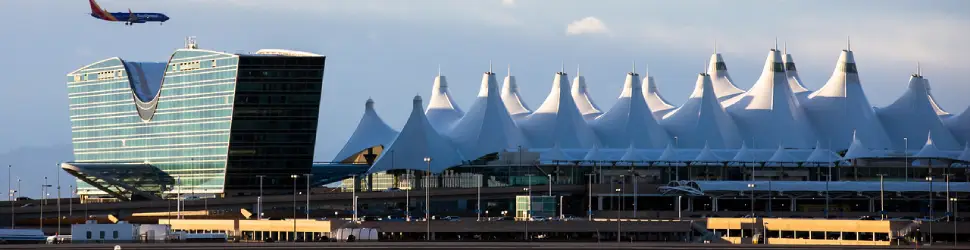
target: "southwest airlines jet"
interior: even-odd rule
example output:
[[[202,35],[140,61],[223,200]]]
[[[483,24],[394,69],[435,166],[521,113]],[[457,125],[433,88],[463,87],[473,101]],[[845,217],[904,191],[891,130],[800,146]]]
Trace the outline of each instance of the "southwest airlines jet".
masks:
[[[116,12],[112,13],[102,8],[93,0],[89,0],[90,6],[92,12],[90,15],[98,19],[109,21],[125,22],[125,25],[132,25],[136,23],[156,22],[163,23],[169,19],[169,17],[161,13],[132,13],[130,9],[128,13],[122,12]]]

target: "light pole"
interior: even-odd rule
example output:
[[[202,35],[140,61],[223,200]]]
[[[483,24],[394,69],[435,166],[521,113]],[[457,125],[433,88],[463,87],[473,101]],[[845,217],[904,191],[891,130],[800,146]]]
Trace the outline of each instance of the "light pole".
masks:
[[[305,208],[306,218],[308,221],[310,218],[310,196],[311,198],[310,189],[310,178],[313,174],[303,174],[306,179],[306,204]]]
[[[953,214],[952,218],[955,218],[951,221],[953,222],[954,231],[953,235],[954,241],[954,245],[958,244],[957,243],[957,226],[958,220],[956,220],[958,208],[957,206],[958,202],[958,198],[957,197],[954,197],[947,199],[952,203],[953,207]]]
[[[944,174],[945,178],[945,189],[946,193],[945,197],[946,203],[946,208],[947,220],[950,221],[954,221],[954,218],[951,213],[952,212],[951,208],[950,195],[950,189],[949,185],[950,181],[949,181],[952,174]]]
[[[592,173],[586,173],[588,174],[584,174],[588,177],[588,210],[587,208],[588,221],[592,221],[592,182],[593,176],[596,174]]]
[[[476,221],[481,221],[481,212],[482,214],[481,207],[481,195],[482,179],[482,175],[478,175],[477,177],[478,182],[477,195],[476,215],[477,217]]]
[[[352,178],[352,183],[351,187],[352,191],[352,207],[353,205],[352,214],[352,219],[355,223],[359,222],[357,220],[357,206],[357,201],[356,196],[357,198],[356,192],[357,186],[359,183],[357,179],[357,175],[353,175]]]
[[[412,174],[412,170],[406,170],[405,172],[405,176],[407,184],[406,195],[406,221],[410,221],[411,218],[410,213],[410,208],[409,201],[410,203],[410,198],[409,194],[412,187],[411,181],[410,178]],[[392,160],[393,158],[393,151],[391,151],[392,155]]]
[[[831,179],[831,168],[829,168],[829,174],[823,175],[826,177],[825,188],[825,204],[824,215],[827,220],[829,217],[830,203],[829,186]]]
[[[298,175],[292,174],[294,175],[290,175],[293,181],[293,198],[292,207],[293,216],[291,217],[293,221],[293,235],[291,239],[292,241],[296,242],[296,236],[297,232],[296,225],[296,201],[297,195],[296,190]]]
[[[262,202],[263,194],[263,181],[266,176],[264,175],[256,175],[259,179],[259,195],[257,198],[257,218],[258,220],[262,220],[263,214]]]
[[[880,180],[880,218],[881,220],[885,220],[887,216],[886,211],[884,205],[885,205],[884,200],[884,178],[887,174],[876,174],[879,176]]]
[[[755,217],[754,202],[755,202],[754,197],[754,193],[756,185],[754,183],[750,183],[746,186],[750,189],[750,195],[749,193],[750,199],[750,209],[751,217],[753,218]]]
[[[533,200],[531,195],[532,191],[531,187],[533,174],[532,173],[524,175],[528,177],[526,192],[527,191],[528,206],[526,210],[525,223],[524,222],[525,228],[525,238],[527,241],[531,241],[531,238],[529,234],[529,223],[532,219],[531,213],[532,211]]]
[[[910,163],[908,160],[908,139],[909,138],[905,137],[903,138],[904,142],[904,160],[905,166],[904,171],[904,181],[908,183],[909,178],[908,174],[908,170]]]
[[[620,242],[620,236],[621,232],[620,225],[620,210],[618,206],[616,219],[617,223],[617,242]],[[622,198],[619,194],[622,190],[622,188],[616,188],[614,191],[618,194],[618,198],[622,199]],[[619,202],[615,203],[618,204],[619,204]]]
[[[423,159],[427,166],[427,170],[425,176],[425,209],[426,231],[426,240],[431,241],[432,239],[431,227],[430,206],[430,191],[431,165],[432,157],[424,157]]]
[[[54,234],[58,236],[61,231],[61,209],[60,205],[61,197],[61,187],[60,180],[59,175],[60,177],[60,172],[57,172],[56,180],[57,184],[56,188],[57,194],[57,199],[56,203],[57,209],[57,232]],[[59,166],[60,164],[56,165]]]
[[[8,203],[10,204],[11,214],[11,229],[15,229],[15,206],[13,201],[16,199],[15,194],[16,194],[16,190],[12,189],[11,184],[12,186],[12,165],[8,165],[8,191],[9,189],[8,198]]]
[[[928,199],[929,203],[929,217],[931,220],[928,220],[929,226],[929,236],[928,238],[930,243],[934,242],[933,241],[932,232],[932,219],[934,218],[934,206],[933,201],[934,203],[933,194],[933,176],[931,175],[926,177],[927,182],[928,180],[929,186],[929,195]]]
[[[39,229],[43,231],[44,217],[44,206],[46,202],[47,196],[48,198],[47,192],[47,188],[52,187],[52,185],[48,185],[47,182],[47,177],[44,178],[44,183],[46,183],[41,186],[41,191],[42,191],[41,195],[40,208],[40,216]]]
[[[552,176],[551,174],[547,174],[548,188],[548,195],[551,196],[552,196]]]

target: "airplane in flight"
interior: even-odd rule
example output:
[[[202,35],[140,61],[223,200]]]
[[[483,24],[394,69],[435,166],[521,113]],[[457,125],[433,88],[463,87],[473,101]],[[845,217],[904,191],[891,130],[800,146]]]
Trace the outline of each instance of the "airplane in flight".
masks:
[[[102,8],[93,0],[89,0],[91,11],[90,15],[95,18],[107,21],[125,22],[125,25],[132,25],[136,23],[158,22],[161,24],[170,19],[169,17],[161,13],[132,13],[130,9],[127,13],[123,12],[116,12],[112,13]]]

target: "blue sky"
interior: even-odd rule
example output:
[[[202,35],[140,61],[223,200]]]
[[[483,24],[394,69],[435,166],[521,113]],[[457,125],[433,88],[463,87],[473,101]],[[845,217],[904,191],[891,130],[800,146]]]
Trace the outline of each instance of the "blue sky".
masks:
[[[970,56],[970,1],[651,1],[505,0],[455,1],[433,0],[406,1],[212,0],[138,1],[102,0],[98,2],[109,11],[162,12],[173,18],[166,23],[129,26],[92,19],[87,1],[0,1],[0,33],[4,34],[0,72],[5,77],[0,84],[0,152],[70,145],[70,126],[64,74],[89,63],[113,56],[142,61],[165,61],[173,50],[181,47],[185,36],[196,36],[202,48],[231,52],[250,52],[263,48],[282,48],[308,51],[328,55],[316,159],[329,161],[354,129],[368,97],[375,99],[378,112],[392,127],[400,128],[406,120],[414,93],[427,97],[439,63],[457,102],[467,108],[477,93],[481,75],[491,60],[498,73],[510,63],[526,102],[535,108],[545,97],[561,62],[571,74],[579,64],[598,106],[611,107],[634,60],[641,71],[648,63],[663,95],[676,104],[684,102],[693,87],[696,74],[710,56],[715,38],[737,85],[745,90],[755,82],[775,38],[787,45],[808,88],[817,89],[827,80],[846,38],[850,36],[865,90],[874,106],[886,106],[904,91],[909,76],[919,60],[941,106],[954,114],[969,107],[970,83],[963,72],[970,70],[964,58]],[[71,160],[52,157],[20,165],[51,165],[40,172],[22,168],[13,175],[36,179],[56,174],[55,162]]]

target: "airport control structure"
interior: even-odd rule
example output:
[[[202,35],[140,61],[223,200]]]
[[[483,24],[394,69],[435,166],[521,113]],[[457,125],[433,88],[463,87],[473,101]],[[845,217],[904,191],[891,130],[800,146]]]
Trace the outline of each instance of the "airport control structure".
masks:
[[[637,204],[671,207],[672,197],[694,197],[685,205],[697,210],[720,211],[718,199],[738,200],[720,205],[727,207],[753,207],[745,202],[750,192],[758,192],[759,203],[783,196],[794,213],[797,199],[810,201],[825,194],[826,209],[830,192],[840,192],[844,204],[867,203],[866,210],[874,210],[872,193],[891,192],[897,197],[896,210],[912,211],[926,205],[906,202],[925,199],[928,194],[969,197],[970,111],[952,115],[936,104],[927,78],[918,70],[898,85],[908,90],[888,107],[872,107],[866,97],[851,46],[842,50],[830,79],[818,91],[805,88],[791,55],[777,47],[769,49],[761,75],[749,90],[740,90],[731,78],[723,56],[715,51],[705,72],[698,73],[695,88],[685,103],[677,105],[664,99],[649,71],[626,73],[616,104],[608,108],[599,106],[590,98],[585,77],[578,70],[572,80],[565,70],[553,74],[550,94],[534,109],[520,97],[515,77],[509,71],[501,86],[491,68],[482,75],[480,91],[471,106],[461,108],[451,96],[445,76],[437,73],[430,96],[414,96],[410,116],[402,127],[390,126],[379,117],[375,100],[366,99],[357,128],[331,162],[312,162],[325,57],[311,53],[285,50],[260,50],[252,54],[228,53],[199,49],[194,42],[175,52],[168,62],[132,62],[110,57],[67,74],[75,158],[61,167],[79,179],[79,194],[87,198],[137,200],[173,198],[178,195],[253,196],[264,189],[282,195],[292,190],[338,183],[346,192],[429,189],[490,188],[539,185],[654,185],[655,189],[616,201],[637,211]],[[569,201],[601,210],[617,208],[609,196],[630,196],[599,192],[594,202],[590,191],[590,201]]]

